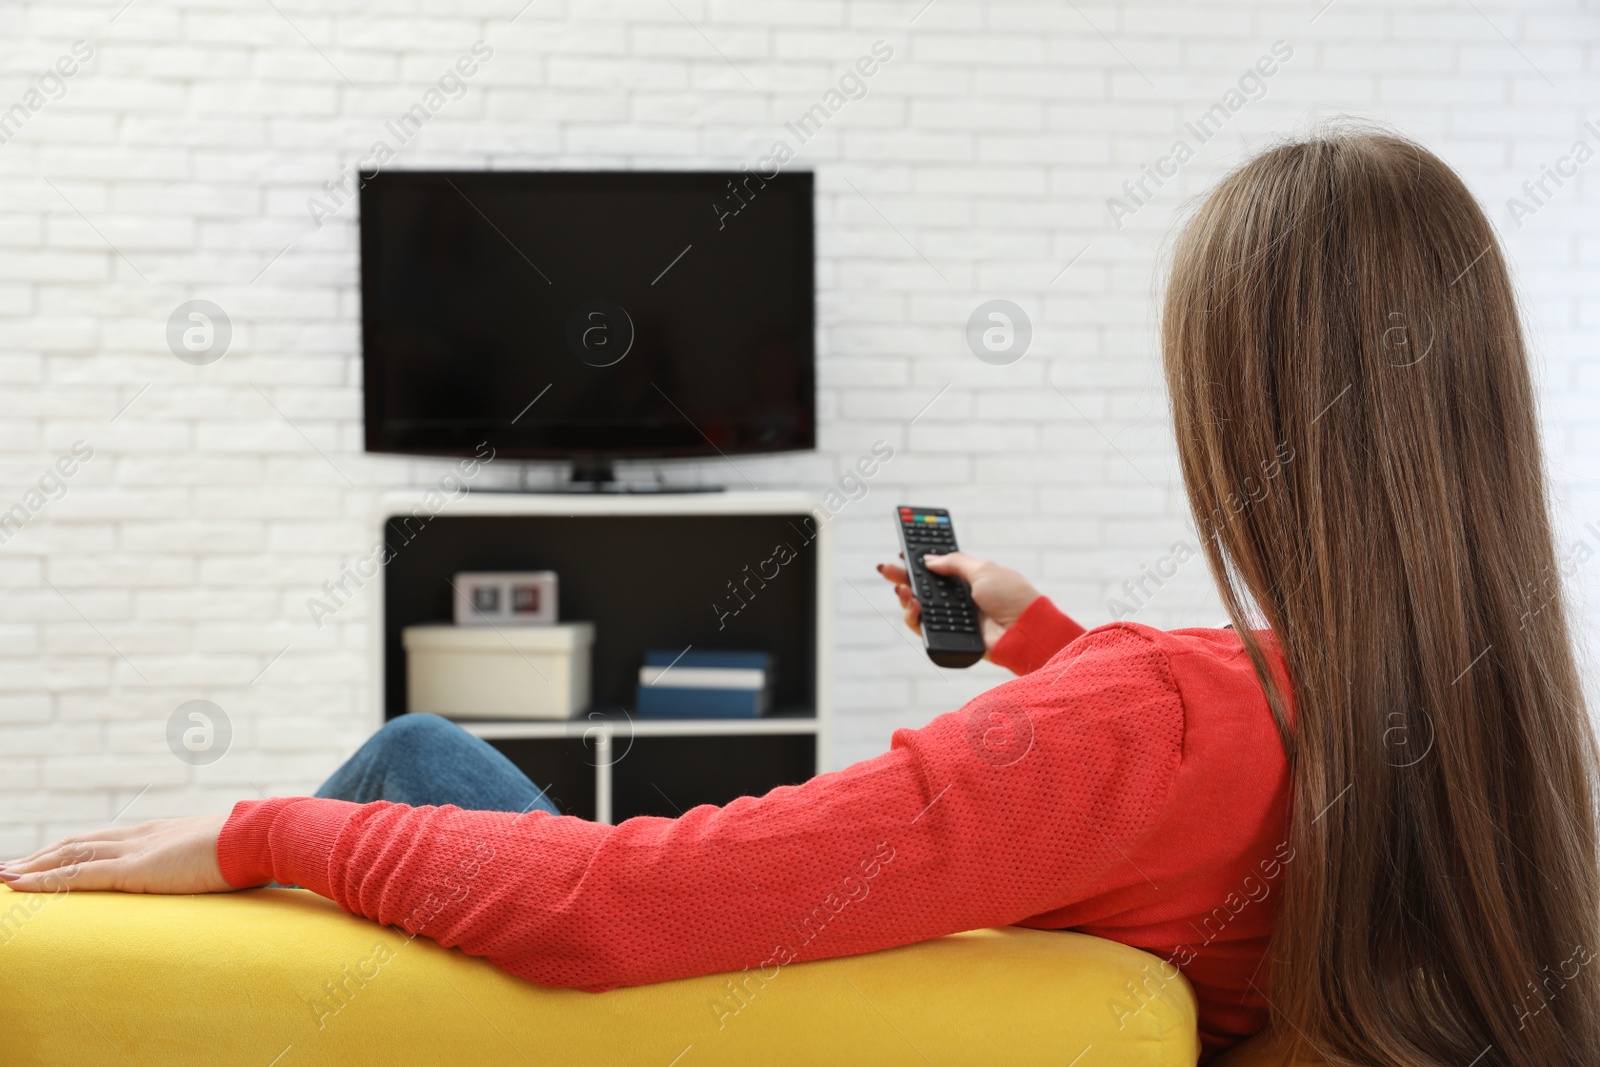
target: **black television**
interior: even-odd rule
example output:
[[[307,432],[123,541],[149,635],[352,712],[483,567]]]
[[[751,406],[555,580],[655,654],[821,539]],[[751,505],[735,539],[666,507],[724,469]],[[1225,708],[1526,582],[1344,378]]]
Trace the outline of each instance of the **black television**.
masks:
[[[520,171],[384,171],[365,179],[359,196],[366,450],[374,452],[468,457],[486,441],[500,458],[575,461],[575,478],[605,480],[612,460],[804,450],[814,448],[814,180],[811,173]]]

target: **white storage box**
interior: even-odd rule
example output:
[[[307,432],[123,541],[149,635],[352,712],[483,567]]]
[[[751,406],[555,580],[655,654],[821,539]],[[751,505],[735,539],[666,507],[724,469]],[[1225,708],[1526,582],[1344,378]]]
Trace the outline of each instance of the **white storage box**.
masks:
[[[588,708],[590,696],[590,662],[594,633],[593,623],[579,622],[533,627],[462,627],[446,624],[409,626],[402,631],[407,660],[408,711],[429,712],[458,718],[533,719],[565,719]]]

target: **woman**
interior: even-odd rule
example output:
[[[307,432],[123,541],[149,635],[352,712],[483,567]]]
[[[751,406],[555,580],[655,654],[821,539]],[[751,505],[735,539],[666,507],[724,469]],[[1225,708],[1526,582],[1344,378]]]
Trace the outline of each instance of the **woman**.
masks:
[[[1600,982],[1589,962],[1600,921],[1593,745],[1559,592],[1527,362],[1507,271],[1488,221],[1458,178],[1426,149],[1387,135],[1336,133],[1270,149],[1227,178],[1201,205],[1179,242],[1163,315],[1164,360],[1189,502],[1233,627],[1165,632],[1124,622],[1085,633],[1012,572],[963,556],[931,564],[970,580],[994,660],[1022,675],[919,730],[898,730],[889,753],[767,796],[609,827],[550,814],[536,791],[479,743],[434,719],[387,726],[325,790],[349,798],[242,801],[231,813],[84,835],[6,866],[2,878],[23,891],[64,867],[76,887],[151,892],[218,891],[276,881],[312,888],[353,912],[458,946],[536,982],[593,989],[857,953],[992,924],[1079,929],[1146,948],[1184,971],[1200,997],[1202,1038],[1211,1054],[1273,1021],[1299,1052],[1380,1065],[1594,1064],[1600,1061]],[[913,625],[918,613],[899,567],[885,567]],[[425,773],[442,752],[458,764],[453,783]],[[383,798],[506,808],[487,812],[390,803]]]

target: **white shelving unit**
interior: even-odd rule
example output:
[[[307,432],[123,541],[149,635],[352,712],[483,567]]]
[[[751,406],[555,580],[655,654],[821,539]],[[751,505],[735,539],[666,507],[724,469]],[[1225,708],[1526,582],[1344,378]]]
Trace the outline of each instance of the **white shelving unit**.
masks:
[[[461,726],[485,740],[582,739],[593,748],[596,821],[612,822],[612,769],[620,741],[635,738],[776,735],[810,735],[814,738],[816,772],[828,771],[832,720],[830,691],[833,605],[830,526],[819,522],[813,547],[815,551],[814,713],[810,716],[777,715],[753,719],[645,719],[592,712],[569,720],[463,720]],[[430,520],[445,517],[560,517],[599,516],[610,517],[725,516],[807,514],[815,503],[803,494],[778,492],[587,494],[471,492],[450,500],[430,514]],[[375,584],[377,631],[371,643],[371,687],[375,718],[380,725],[385,717],[384,581],[380,578]],[[392,492],[380,497],[370,519],[376,538],[382,538],[391,518],[429,511],[419,494]]]

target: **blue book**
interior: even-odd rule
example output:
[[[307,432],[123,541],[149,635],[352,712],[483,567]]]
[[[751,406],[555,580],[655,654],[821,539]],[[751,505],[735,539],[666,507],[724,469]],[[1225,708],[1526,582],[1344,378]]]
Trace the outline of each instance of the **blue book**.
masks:
[[[765,690],[748,690],[721,688],[709,689],[639,685],[636,702],[636,714],[641,718],[710,719],[756,718],[765,711]]]
[[[669,666],[699,668],[755,669],[770,670],[771,654],[759,651],[697,650],[692,648],[686,650],[650,650],[645,653],[644,666],[664,668]]]
[[[768,710],[771,654],[757,651],[697,650],[647,650],[637,686],[636,713],[643,718],[754,718]]]

